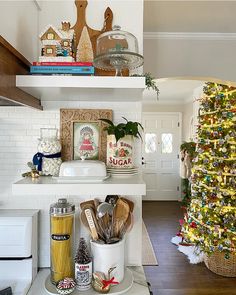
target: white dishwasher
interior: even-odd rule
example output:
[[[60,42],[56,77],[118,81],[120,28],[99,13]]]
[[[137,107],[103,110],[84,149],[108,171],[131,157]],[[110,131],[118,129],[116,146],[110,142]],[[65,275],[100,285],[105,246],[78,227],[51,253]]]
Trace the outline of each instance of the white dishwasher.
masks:
[[[2,209],[0,211],[0,294],[7,295],[13,294],[14,295],[26,295],[37,273],[38,269],[38,210]]]

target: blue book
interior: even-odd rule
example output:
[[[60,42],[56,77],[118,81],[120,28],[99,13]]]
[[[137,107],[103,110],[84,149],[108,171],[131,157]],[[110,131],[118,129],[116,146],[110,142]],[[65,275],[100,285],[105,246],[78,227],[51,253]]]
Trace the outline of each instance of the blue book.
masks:
[[[94,74],[94,67],[92,66],[50,66],[31,66],[30,69],[30,73],[35,74],[77,74],[85,74],[90,75]]]

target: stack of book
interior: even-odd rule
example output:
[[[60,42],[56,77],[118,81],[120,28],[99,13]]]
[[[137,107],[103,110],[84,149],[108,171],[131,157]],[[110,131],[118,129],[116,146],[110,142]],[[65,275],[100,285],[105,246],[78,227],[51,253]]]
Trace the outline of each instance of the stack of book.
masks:
[[[48,74],[55,75],[86,75],[90,76],[94,75],[94,67],[93,67],[91,62],[33,62],[33,66],[30,67],[30,73],[33,74],[41,74],[50,75]]]

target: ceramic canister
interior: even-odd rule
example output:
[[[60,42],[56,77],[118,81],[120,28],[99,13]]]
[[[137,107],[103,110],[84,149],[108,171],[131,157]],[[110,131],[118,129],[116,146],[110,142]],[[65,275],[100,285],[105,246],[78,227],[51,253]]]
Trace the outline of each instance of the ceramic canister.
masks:
[[[124,276],[124,272],[125,266],[124,257],[125,239],[122,239],[120,242],[112,244],[100,244],[93,241],[89,242],[91,243],[91,250],[93,258],[93,272],[102,272],[107,276],[109,268],[116,267],[111,274],[119,283],[123,280]]]
[[[129,135],[127,135],[117,141],[116,140],[115,135],[108,135],[107,138],[107,167],[114,168],[131,168],[134,166],[133,163],[133,149],[134,143],[133,136]]]

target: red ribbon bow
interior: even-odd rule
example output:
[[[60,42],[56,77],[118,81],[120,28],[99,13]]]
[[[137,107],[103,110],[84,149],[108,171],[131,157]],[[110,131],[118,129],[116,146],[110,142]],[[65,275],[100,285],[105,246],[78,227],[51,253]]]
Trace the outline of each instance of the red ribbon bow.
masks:
[[[103,285],[102,289],[104,289],[110,285],[113,284],[119,284],[119,282],[115,281],[114,282],[114,277],[113,277],[109,280],[102,280]]]

